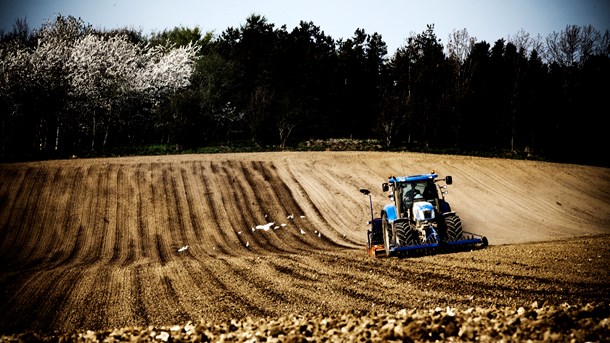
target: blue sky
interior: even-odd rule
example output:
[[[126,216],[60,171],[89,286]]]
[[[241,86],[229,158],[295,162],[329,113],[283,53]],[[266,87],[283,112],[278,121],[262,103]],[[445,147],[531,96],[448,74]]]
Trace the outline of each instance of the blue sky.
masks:
[[[471,36],[493,43],[498,39],[517,34],[522,29],[534,36],[540,35],[544,38],[553,31],[559,32],[569,25],[592,25],[602,32],[610,28],[610,0],[388,0],[370,1],[360,0],[344,1],[322,0],[297,1],[281,0],[123,0],[2,0],[0,4],[0,18],[4,31],[10,31],[16,19],[25,17],[30,28],[38,28],[46,20],[51,20],[58,14],[79,17],[96,28],[110,29],[127,27],[139,30],[146,34],[173,28],[177,26],[196,27],[219,34],[229,27],[239,27],[250,14],[261,14],[278,27],[285,24],[289,31],[298,25],[300,20],[311,21],[334,39],[352,37],[356,28],[363,28],[368,34],[379,33],[387,44],[390,55],[403,44],[410,33],[422,33],[428,24],[434,24],[437,37],[445,44],[451,31],[466,28]]]

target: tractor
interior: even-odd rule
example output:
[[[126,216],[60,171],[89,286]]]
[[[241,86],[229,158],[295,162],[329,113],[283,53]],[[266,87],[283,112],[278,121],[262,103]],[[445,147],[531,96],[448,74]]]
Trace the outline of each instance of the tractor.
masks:
[[[378,256],[411,255],[431,254],[435,253],[484,247],[488,245],[487,237],[477,235],[463,231],[461,220],[445,199],[447,192],[447,186],[453,183],[452,177],[439,178],[438,174],[433,173],[399,177],[389,175],[388,182],[382,183],[382,190],[389,193],[388,197],[392,201],[383,207],[378,218],[374,217],[372,198],[368,189],[361,189],[360,192],[369,197],[371,215],[370,228],[367,232],[368,238],[367,250],[369,255]]]

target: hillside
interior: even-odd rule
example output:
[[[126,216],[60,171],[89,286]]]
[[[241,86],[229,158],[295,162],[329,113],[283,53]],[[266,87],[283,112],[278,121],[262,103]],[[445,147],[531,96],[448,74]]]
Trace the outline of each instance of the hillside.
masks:
[[[608,301],[610,248],[610,170],[606,168],[510,160],[404,153],[333,152],[273,153],[164,156],[52,161],[0,165],[0,334],[32,330],[43,332],[108,329],[126,326],[172,325],[200,320],[217,322],[234,318],[278,317],[289,314],[325,315],[354,310],[398,311],[404,308],[522,306],[534,302],[545,303]],[[369,200],[358,191],[360,187],[372,190],[374,206],[378,210],[387,199],[380,186],[390,174],[400,175],[427,172],[433,169],[443,176],[452,174],[455,184],[449,187],[448,201],[461,217],[465,230],[487,236],[491,246],[485,250],[410,259],[370,259],[365,252]]]

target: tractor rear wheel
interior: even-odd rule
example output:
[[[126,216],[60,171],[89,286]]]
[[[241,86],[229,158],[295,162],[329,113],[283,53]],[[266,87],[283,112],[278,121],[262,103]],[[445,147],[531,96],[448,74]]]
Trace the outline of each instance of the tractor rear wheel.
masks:
[[[404,246],[419,245],[419,235],[416,230],[412,230],[408,222],[404,221],[395,223],[396,227],[397,236],[400,246]]]
[[[390,224],[388,222],[386,213],[382,213],[382,229],[383,237],[384,249],[387,257],[391,256],[390,255],[390,244],[392,232]]]
[[[458,241],[463,239],[463,231],[461,221],[458,216],[454,214],[450,214],[445,217],[445,221],[447,230],[446,232],[447,234],[446,241],[449,242]]]

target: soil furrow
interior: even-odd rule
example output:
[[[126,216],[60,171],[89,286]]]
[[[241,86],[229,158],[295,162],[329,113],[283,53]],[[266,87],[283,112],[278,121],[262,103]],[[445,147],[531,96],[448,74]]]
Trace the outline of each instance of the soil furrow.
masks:
[[[168,276],[164,276],[162,282],[166,294],[168,299],[173,300],[170,312],[171,312],[171,317],[177,322],[186,322],[190,319],[188,314],[180,303],[179,299],[179,295],[174,287],[172,280]]]
[[[330,237],[336,244],[341,245],[350,243],[354,246],[354,242],[347,241],[345,234],[344,234],[330,223],[322,211],[315,204],[307,190],[308,184],[299,179],[295,174],[296,173],[290,163],[288,163],[287,168],[292,185],[298,190],[299,200],[301,200],[301,204],[305,203],[309,209],[315,214],[314,218],[320,218],[320,224],[325,229],[326,237]]]
[[[5,252],[9,256],[14,258],[5,260],[2,264],[8,267],[15,268],[19,268],[20,262],[25,258],[24,249],[27,245],[28,239],[32,234],[31,229],[32,222],[35,218],[38,206],[39,192],[40,185],[47,173],[40,168],[28,168],[24,178],[24,182],[20,186],[15,201],[16,206],[11,209],[15,211],[14,218],[3,231],[9,234],[1,238],[0,251]]]
[[[135,267],[133,275],[133,286],[131,294],[131,299],[133,299],[133,304],[130,306],[134,309],[135,319],[135,323],[139,325],[146,326],[151,322],[144,303],[143,298],[144,293],[143,280],[142,274],[145,266],[139,265]]]
[[[169,254],[166,249],[165,246],[162,241],[163,239],[159,234],[155,234],[155,241],[156,247],[155,256],[158,256],[160,264],[163,266],[169,261]]]
[[[16,296],[24,299],[17,305],[12,305],[10,311],[13,315],[8,321],[10,326],[14,326],[19,330],[35,330],[43,332],[50,332],[54,329],[63,329],[62,324],[55,321],[57,314],[63,311],[70,311],[70,309],[65,307],[66,299],[72,292],[77,282],[83,274],[83,270],[72,268],[69,269],[60,268],[43,272],[35,279],[26,282],[37,291],[21,292]],[[12,312],[17,308],[17,312]]]
[[[295,248],[302,251],[309,248],[306,247],[313,246],[317,250],[323,250],[341,247],[327,237],[328,230],[316,224],[323,218],[305,216],[305,218],[300,218],[306,214],[303,209],[295,199],[293,193],[279,175],[274,164],[264,163],[260,162],[254,165],[254,169],[261,173],[266,182],[268,197],[274,199],[274,206],[284,208],[285,213],[290,214],[295,217],[292,220],[295,225],[303,225],[306,227],[299,227],[297,233],[298,242]],[[301,228],[307,233],[303,235],[300,230]],[[278,234],[281,240],[285,238]]]
[[[244,164],[240,164],[240,174],[245,182],[244,188],[242,188],[240,193],[248,196],[253,205],[252,208],[257,208],[256,214],[252,213],[252,222],[251,226],[255,227],[259,225],[264,225],[274,221],[274,227],[280,224],[278,219],[283,217],[286,212],[278,213],[277,208],[282,208],[280,204],[274,201],[274,195],[269,192],[269,186],[268,181],[261,178],[253,173]],[[273,229],[273,231],[265,232],[254,232],[253,236],[257,238],[255,241],[257,245],[264,247],[264,249],[274,252],[287,252],[290,245],[285,244],[287,240],[277,239],[277,232],[285,232],[286,230],[277,230]]]
[[[236,168],[234,163],[222,164],[222,175],[225,175],[231,184],[227,187],[220,188],[222,194],[223,202],[227,204],[227,218],[225,219],[231,226],[231,232],[221,232],[221,234],[233,234],[237,239],[240,250],[244,249],[249,250],[254,249],[258,250],[261,244],[253,245],[250,249],[250,244],[254,244],[254,237],[250,229],[260,220],[255,220],[255,215],[251,207],[256,205],[246,195],[237,175],[234,173]]]
[[[126,224],[126,219],[124,218],[123,211],[126,208],[125,203],[129,203],[130,198],[123,193],[127,190],[125,179],[124,172],[120,167],[116,172],[117,173],[112,172],[113,175],[117,175],[112,179],[116,179],[116,186],[113,198],[116,199],[108,210],[110,211],[114,220],[110,221],[110,226],[112,226],[114,231],[114,243],[108,264],[116,264],[120,262],[123,257],[123,252],[126,251],[124,241],[129,242],[129,230]]]
[[[202,232],[201,224],[202,220],[198,217],[198,208],[199,206],[195,205],[196,201],[194,199],[193,194],[200,194],[195,192],[200,188],[195,185],[190,183],[191,179],[188,175],[192,175],[193,171],[191,170],[195,170],[195,165],[189,165],[192,173],[188,173],[186,169],[182,168],[180,172],[181,186],[181,193],[184,194],[185,205],[184,206],[185,210],[188,214],[188,218],[192,230],[191,231],[195,238],[198,243],[201,243],[202,239],[201,230]]]
[[[59,170],[55,169],[50,169],[47,180],[42,180],[39,186],[40,190],[40,194],[37,207],[40,208],[35,215],[31,215],[37,219],[28,226],[32,227],[31,234],[28,245],[24,247],[23,260],[28,263],[23,268],[39,267],[46,263],[53,252],[53,243],[56,239],[48,239],[52,237],[53,229],[48,227],[48,223],[54,222],[56,212],[52,210],[54,185],[59,177]]]
[[[196,235],[194,235],[193,231],[189,206],[185,199],[186,196],[183,182],[182,173],[183,168],[181,166],[180,170],[170,169],[173,176],[171,179],[170,195],[173,201],[169,201],[169,207],[177,209],[176,210],[175,214],[176,218],[177,231],[179,231],[179,241],[177,236],[175,239],[178,245],[173,247],[177,249],[183,246],[195,243],[197,243]]]
[[[117,192],[117,229],[123,233],[121,243],[120,265],[125,266],[133,262],[137,257],[140,244],[138,241],[142,239],[138,233],[138,222],[137,218],[138,198],[137,181],[135,178],[135,170],[131,168],[123,168],[122,172],[117,175],[117,183],[118,187]]]
[[[90,265],[110,256],[106,254],[106,246],[112,245],[116,237],[108,235],[108,228],[111,220],[108,216],[108,211],[107,207],[110,201],[109,181],[110,165],[103,166],[89,166],[84,174],[84,180],[78,186],[82,196],[77,202],[69,206],[66,210],[79,215],[79,226],[83,228],[84,234],[87,238],[83,245],[84,256],[80,263],[86,265]]]
[[[152,203],[148,199],[152,196],[149,192],[150,188],[146,184],[151,181],[146,176],[146,170],[147,165],[139,164],[136,167],[135,177],[137,182],[137,213],[136,211],[137,219],[137,229],[140,245],[140,253],[143,258],[148,258],[151,250],[150,235],[148,221],[150,209]]]
[[[213,160],[210,164],[211,173],[206,173],[206,176],[201,179],[204,181],[204,194],[209,203],[213,221],[207,221],[208,225],[206,227],[213,239],[212,251],[220,253],[224,255],[235,255],[236,251],[241,249],[241,245],[236,249],[229,239],[234,237],[235,230],[233,230],[232,218],[227,212],[227,197],[225,188],[227,187],[227,175],[219,172],[221,168]]]
[[[218,263],[216,259],[214,262],[201,262],[193,265],[185,263],[185,268],[188,272],[189,277],[197,288],[195,294],[202,298],[200,302],[204,303],[203,307],[200,309],[200,313],[209,315],[213,313],[220,314],[221,317],[216,319],[225,320],[231,318],[236,308],[240,311],[246,310],[250,308],[250,304],[238,294],[233,291],[233,287],[237,284],[233,281],[225,281],[232,272],[232,269],[228,269],[224,266]]]
[[[18,212],[22,202],[21,197],[24,197],[24,193],[23,189],[31,186],[27,177],[28,171],[32,168],[14,168],[15,173],[9,174],[3,174],[2,182],[6,187],[2,194],[3,201],[0,213],[0,256],[5,255],[10,244],[9,240],[10,234],[15,234],[14,230],[15,212]],[[4,261],[1,265],[5,265]]]

